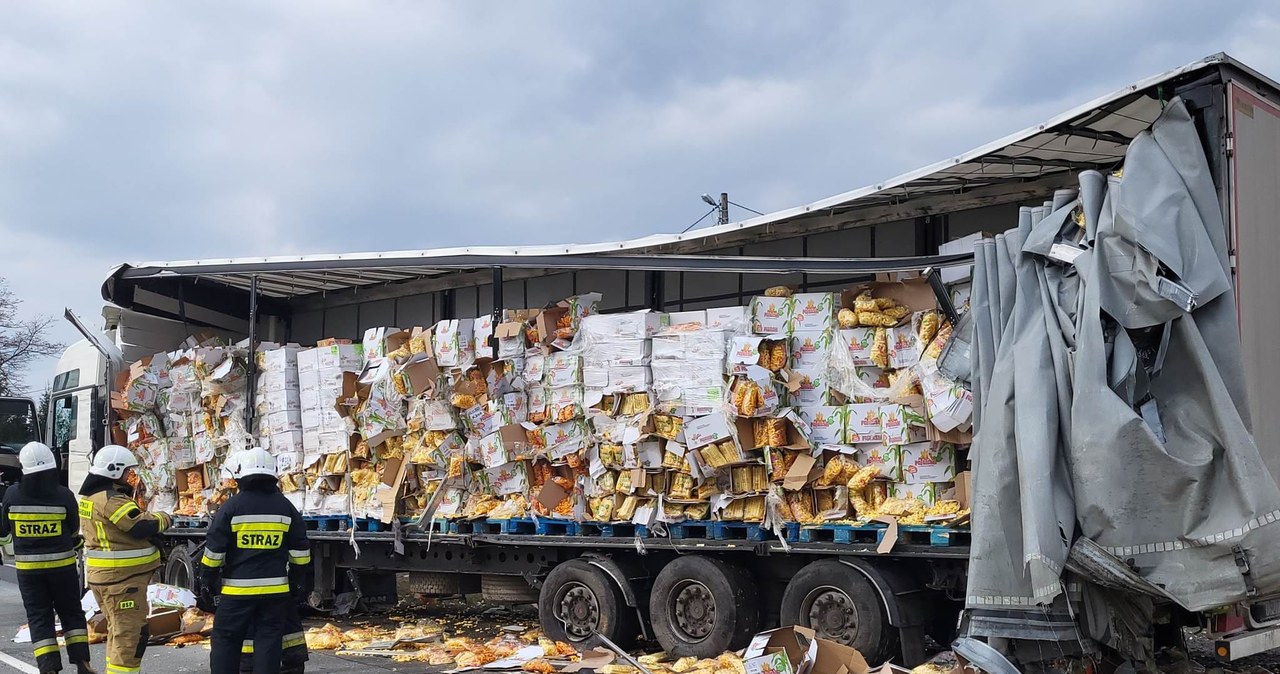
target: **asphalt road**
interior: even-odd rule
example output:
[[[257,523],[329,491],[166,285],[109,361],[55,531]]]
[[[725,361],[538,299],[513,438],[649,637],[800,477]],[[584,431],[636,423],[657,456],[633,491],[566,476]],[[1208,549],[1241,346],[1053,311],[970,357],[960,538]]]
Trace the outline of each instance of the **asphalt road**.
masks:
[[[13,635],[27,622],[17,585],[3,578],[4,574],[0,572],[0,674],[37,674],[29,643],[13,643]],[[394,663],[389,658],[338,656],[324,652],[312,652],[307,667],[309,673],[341,673],[371,671],[415,673],[439,672],[446,667],[429,667],[422,663]],[[181,647],[151,646],[143,659],[143,672],[183,673],[188,672],[208,672],[209,651],[207,643]],[[489,617],[480,616],[478,608],[465,619],[465,632],[487,638],[498,634],[502,626],[514,622],[530,626],[536,625],[536,617],[527,613],[508,614]],[[418,616],[436,617],[446,623],[457,618],[456,606],[439,612],[424,610]],[[105,670],[104,644],[91,645],[93,666],[100,672]],[[394,624],[387,616],[355,618],[355,622],[366,622]],[[321,625],[324,620],[307,620],[306,627]],[[73,668],[65,668],[64,672],[73,672]]]

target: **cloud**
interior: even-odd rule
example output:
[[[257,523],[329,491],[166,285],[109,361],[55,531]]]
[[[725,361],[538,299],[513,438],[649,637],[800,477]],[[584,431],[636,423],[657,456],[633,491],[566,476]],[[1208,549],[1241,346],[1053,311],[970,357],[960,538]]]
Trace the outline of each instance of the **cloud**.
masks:
[[[880,6],[824,0],[780,9],[764,2],[540,3],[356,3],[300,0],[274,3],[230,2],[211,5],[32,3],[9,6],[0,33],[0,267],[33,312],[58,313],[65,304],[96,317],[99,284],[117,262],[472,244],[597,241],[681,230],[705,211],[697,195],[728,190],[735,201],[767,212],[862,186],[967,150],[1138,79],[1225,49],[1265,72],[1280,74],[1279,8],[1261,1],[1170,6],[1166,3],[1082,1],[1070,6],[1000,2]]]

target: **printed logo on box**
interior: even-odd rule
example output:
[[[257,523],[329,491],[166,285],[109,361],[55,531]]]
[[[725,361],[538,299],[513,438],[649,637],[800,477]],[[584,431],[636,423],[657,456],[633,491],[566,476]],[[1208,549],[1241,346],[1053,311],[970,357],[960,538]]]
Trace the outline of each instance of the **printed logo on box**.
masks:
[[[767,305],[763,314],[764,317],[773,319],[780,318],[782,315],[775,304],[771,302]]]

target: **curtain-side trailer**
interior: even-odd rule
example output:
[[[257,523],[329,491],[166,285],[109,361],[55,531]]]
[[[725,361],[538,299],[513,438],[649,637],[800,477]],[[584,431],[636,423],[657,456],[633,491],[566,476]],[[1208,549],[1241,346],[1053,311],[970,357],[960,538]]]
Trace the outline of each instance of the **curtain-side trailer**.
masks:
[[[770,285],[787,284],[806,290],[840,289],[884,271],[963,265],[968,256],[938,256],[939,244],[978,232],[1004,230],[1016,224],[1019,206],[1040,204],[1074,183],[1079,171],[1119,169],[1129,142],[1157,118],[1167,100],[1179,96],[1193,113],[1226,223],[1254,432],[1273,477],[1280,474],[1280,452],[1266,439],[1280,437],[1280,416],[1269,409],[1269,384],[1280,379],[1280,361],[1271,354],[1272,335],[1280,334],[1280,314],[1269,299],[1280,295],[1280,272],[1268,261],[1280,251],[1280,165],[1280,86],[1224,55],[1217,55],[1132,85],[976,150],[869,187],[742,222],[624,242],[585,245],[455,249],[121,265],[102,286],[114,328],[142,315],[166,335],[197,327],[263,340],[311,343],[326,337],[358,338],[366,327],[431,324],[447,318],[482,316],[507,307],[538,307],[582,291],[602,291],[605,312],[648,308],[672,312],[743,303]],[[480,592],[492,600],[538,603],[547,633],[577,641],[597,630],[620,641],[638,633],[656,637],[668,651],[711,655],[774,623],[809,625],[826,637],[855,646],[872,662],[895,658],[911,666],[923,660],[926,635],[948,642],[965,595],[968,547],[900,544],[881,555],[875,543],[801,542],[502,534],[454,534],[397,527],[391,531],[313,531],[316,606],[330,606],[337,591],[357,589],[368,598],[395,593],[388,576],[408,571],[422,594],[448,595]],[[75,422],[92,442],[72,445],[72,467],[101,443],[101,424],[111,423],[105,387],[125,361],[103,337],[86,328],[86,339],[97,342],[98,360],[81,368],[78,381],[54,391],[54,406],[86,406]],[[1223,633],[1218,655],[1232,659],[1278,645],[1279,603],[1264,596],[1219,613],[1239,620],[1210,622]],[[176,529],[168,537],[166,581],[188,585],[202,530]],[[54,447],[76,441],[53,436]]]

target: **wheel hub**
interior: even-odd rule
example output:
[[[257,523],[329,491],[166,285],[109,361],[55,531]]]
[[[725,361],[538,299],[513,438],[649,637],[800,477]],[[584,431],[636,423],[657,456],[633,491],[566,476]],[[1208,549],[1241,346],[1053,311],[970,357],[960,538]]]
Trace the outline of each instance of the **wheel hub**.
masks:
[[[678,631],[693,641],[702,640],[710,634],[716,618],[716,602],[709,589],[701,583],[694,581],[687,581],[675,591],[671,613]]]
[[[809,625],[820,637],[846,645],[852,645],[858,632],[858,612],[852,600],[843,590],[831,587],[816,588],[806,599],[807,609],[806,613]]]
[[[571,583],[565,585],[560,591],[556,606],[556,616],[565,626],[567,634],[572,641],[581,641],[596,632],[599,626],[600,610],[598,599],[591,589],[581,583]]]

